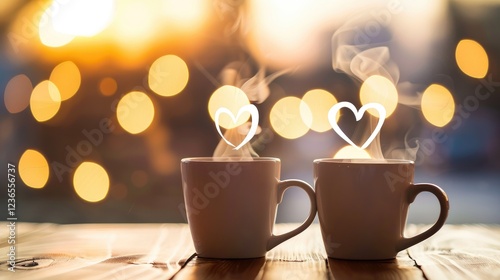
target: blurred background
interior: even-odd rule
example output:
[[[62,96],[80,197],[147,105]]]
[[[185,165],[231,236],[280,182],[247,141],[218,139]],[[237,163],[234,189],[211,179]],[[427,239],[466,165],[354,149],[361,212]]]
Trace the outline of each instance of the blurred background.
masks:
[[[442,187],[448,194],[451,208],[448,223],[500,223],[500,1],[492,0],[390,0],[359,1],[307,0],[213,0],[150,0],[53,0],[5,0],[0,2],[0,158],[4,167],[0,177],[6,183],[8,163],[17,166],[16,209],[19,221],[70,223],[95,222],[185,222],[179,162],[183,157],[212,156],[221,138],[216,129],[210,107],[256,105],[260,113],[259,132],[251,141],[253,149],[260,156],[279,157],[282,161],[282,178],[300,178],[312,184],[312,161],[317,158],[336,157],[406,158],[416,162],[415,182],[432,182]],[[378,102],[386,108],[388,116],[378,137],[365,152],[351,147],[332,130],[327,118],[328,109],[339,101],[350,101],[358,108],[367,103]],[[305,218],[308,207],[306,196],[293,188],[287,192],[278,212],[277,222],[300,222]],[[438,203],[432,195],[421,194],[411,206],[409,223],[433,223],[437,217]],[[349,114],[343,114],[338,121],[341,128],[360,146],[371,133],[370,116],[358,122]],[[7,202],[7,190],[4,186],[0,199]],[[244,133],[246,119],[242,119],[238,131]],[[4,221],[8,212],[5,208],[0,214]]]

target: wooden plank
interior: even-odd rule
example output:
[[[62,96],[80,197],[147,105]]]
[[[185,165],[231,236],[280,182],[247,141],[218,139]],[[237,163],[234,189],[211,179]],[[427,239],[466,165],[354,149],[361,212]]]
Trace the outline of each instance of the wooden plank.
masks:
[[[289,280],[294,279],[328,279],[329,273],[326,261],[327,257],[322,240],[318,224],[313,224],[302,233],[284,242],[267,253],[266,258],[266,264],[263,268],[262,274],[264,279],[285,279]],[[278,224],[275,232],[280,233],[289,231],[297,227],[297,224]]]
[[[321,279],[500,279],[500,226],[466,225],[445,225],[438,233],[427,240],[400,253],[396,259],[391,261],[346,261],[327,259],[325,253],[318,224],[314,224],[303,233],[279,245],[262,258],[242,260],[219,260],[195,258],[185,264],[194,251],[188,226],[184,224],[99,224],[65,225],[19,223],[17,227],[16,240],[18,260],[14,279],[177,279]],[[7,271],[6,255],[8,246],[6,231],[0,231],[0,279],[12,279],[12,273]],[[410,236],[425,229],[424,226],[409,225],[406,230]],[[276,226],[276,232],[284,232],[296,227],[296,224],[281,224]],[[6,223],[0,223],[3,228]]]
[[[71,225],[39,224],[20,223],[17,227],[16,251],[18,259],[16,267],[15,279],[159,279],[168,279],[174,275],[194,252],[188,226],[184,224],[93,224]],[[0,242],[0,278],[12,276],[12,272],[8,272],[4,256],[7,249],[6,238],[3,230]]]
[[[422,269],[427,279],[500,279],[500,226],[484,225],[445,225],[439,232],[427,240],[410,248],[409,253],[410,255]],[[413,225],[408,227],[408,232],[413,235],[421,231],[422,227]]]
[[[297,279],[328,279],[328,271],[326,263],[326,254],[322,243],[320,234],[317,227],[310,227],[309,229],[291,239],[284,242],[267,253],[265,257],[253,259],[235,260],[220,260],[214,259],[196,258],[189,262],[174,278],[175,280],[196,279],[286,279],[290,280]],[[297,224],[278,224],[276,227],[276,233],[285,232],[297,227]]]
[[[173,279],[177,280],[182,279],[239,279],[262,279],[261,274],[261,269],[265,262],[265,257],[260,258],[251,259],[231,260],[210,259],[202,258],[195,258],[191,261],[181,270],[177,273]]]
[[[222,260],[195,258],[173,278],[177,280],[198,279],[282,279],[286,280],[303,279],[423,279],[423,274],[405,252],[399,253],[397,260],[377,262],[363,261],[346,261],[327,259],[318,224],[313,224],[307,230],[293,238],[286,241],[267,253],[265,258],[242,260]],[[275,227],[277,232],[284,232],[296,227],[296,224],[279,224]]]
[[[349,261],[328,259],[329,268],[333,279],[361,279],[365,280],[372,279],[424,279],[422,271],[415,267],[414,261],[409,258],[406,251],[403,251],[398,254],[397,258],[393,260],[377,261]]]
[[[338,260],[329,258],[327,259],[328,271],[328,278],[331,279],[410,279],[424,279],[422,272],[409,257],[407,251],[403,251],[398,254],[396,259],[392,260],[376,261],[360,261]],[[319,225],[317,224],[311,229],[315,231],[315,238],[320,241],[322,248],[324,248],[321,236]],[[311,279],[309,278],[297,278],[300,279]],[[315,230],[314,227],[318,228]]]

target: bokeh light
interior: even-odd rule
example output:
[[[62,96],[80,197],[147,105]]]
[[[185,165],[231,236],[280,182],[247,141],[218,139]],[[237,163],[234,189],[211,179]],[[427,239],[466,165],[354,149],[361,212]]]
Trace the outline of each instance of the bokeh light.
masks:
[[[97,202],[103,200],[106,196],[109,190],[109,186],[110,182],[109,177],[105,169],[100,165],[96,163],[92,162],[83,162],[76,168],[73,179],[73,185],[76,192],[79,197],[86,201],[91,202]]]
[[[149,1],[129,0],[120,1],[110,0],[42,0],[15,3],[14,13],[2,19],[13,22],[6,25],[7,39],[12,46],[16,58],[24,61],[61,62],[61,59],[71,60],[77,63],[81,70],[89,68],[96,69],[104,65],[115,65],[128,68],[144,68],[144,62],[151,61],[167,46],[188,51],[201,51],[205,37],[201,36],[201,31],[210,28],[206,23],[214,13],[209,13],[213,8],[210,2],[196,0],[176,1],[154,0]],[[111,64],[104,63],[111,60]]]
[[[45,11],[51,16],[54,29],[59,33],[78,36],[85,36],[89,37],[98,34],[106,28],[112,20],[114,12],[114,0],[66,0],[63,5],[60,1],[53,1],[51,6]]]
[[[61,96],[58,89],[56,85],[50,81],[45,80],[41,82],[34,88],[30,98],[30,108],[33,115],[35,119],[39,122],[44,122],[51,119],[52,117],[56,115],[59,110],[61,103]]]
[[[19,173],[20,177],[24,183],[28,186],[32,188],[38,189],[43,188],[46,184],[48,180],[49,176],[49,167],[48,163],[46,159],[41,153],[37,151],[32,149],[27,149],[21,156],[19,162]]]
[[[140,1],[123,1],[126,3],[118,3],[116,12],[116,16],[110,28],[117,42],[121,45],[132,50],[140,48],[140,45],[149,44],[155,39],[157,22],[162,20],[158,16],[158,9],[161,9],[157,1],[149,1],[147,5]]]
[[[398,103],[398,94],[397,90],[395,86],[390,80],[385,77],[378,75],[374,75],[367,78],[363,83],[360,89],[360,100],[362,105],[370,103],[378,103],[385,107],[386,111],[386,117],[389,117],[394,111]],[[373,109],[368,109],[367,111],[374,116],[378,117],[378,111]]]
[[[165,17],[175,23],[175,25],[180,27],[184,29],[191,29],[201,24],[205,20],[206,16],[206,11],[210,9],[210,2],[202,0],[185,0],[181,1],[175,0],[163,0],[163,13]]]
[[[213,92],[209,100],[208,105],[208,110],[211,117],[215,122],[215,116],[216,112],[219,108],[224,107],[231,111],[235,118],[240,110],[243,106],[250,104],[249,100],[246,94],[239,88],[234,86],[228,85],[224,85]],[[221,114],[219,117],[219,125],[224,128],[227,129],[233,128],[241,125],[247,122],[250,117],[250,112],[242,112],[242,113],[235,123],[231,117],[227,114]]]
[[[436,84],[432,84],[425,90],[422,96],[421,104],[422,112],[426,120],[430,122],[433,126],[442,127],[450,122],[454,115],[455,109],[455,105],[453,97],[449,90],[441,85]]]
[[[257,0],[248,2],[249,10],[248,22],[247,24],[251,26],[249,34],[245,37],[249,39],[249,48],[254,55],[267,64],[276,67],[287,67],[310,64],[319,59],[319,52],[317,48],[319,41],[316,32],[322,28],[319,23],[318,10],[314,9],[319,6],[309,1],[287,1],[285,5],[281,0]],[[303,39],[307,37],[307,41]]]
[[[102,95],[106,96],[110,96],[116,93],[117,88],[117,84],[116,80],[110,77],[106,77],[102,79],[99,84],[99,89]]]
[[[60,47],[65,45],[71,42],[75,37],[75,35],[65,34],[59,32],[54,29],[53,20],[48,9],[43,14],[39,22],[38,27],[38,31],[40,40],[43,45],[50,47]]]
[[[189,73],[187,65],[180,57],[173,55],[165,55],[154,61],[149,70],[148,78],[148,82],[151,89],[152,90],[159,95],[164,96],[172,96],[177,94],[185,88],[189,78]]]
[[[308,105],[302,105],[303,101],[296,97],[289,96],[281,99],[272,107],[270,114],[270,119],[271,125],[275,132],[281,136],[288,139],[296,139],[306,134],[311,126],[313,117]],[[302,106],[302,113],[301,110],[301,106]]]
[[[489,65],[488,55],[483,47],[477,42],[473,40],[467,39],[462,39],[457,45],[455,53],[456,60],[457,64],[463,73],[471,77],[481,79],[479,78],[484,78],[488,71]]]
[[[66,100],[70,98],[77,92],[80,87],[81,82],[81,78],[80,71],[75,63],[71,61],[66,61],[57,65],[52,71],[49,80],[56,85],[60,93],[62,101]]]
[[[314,89],[309,91],[303,96],[302,101],[300,108],[300,112],[303,119],[305,123],[311,123],[310,129],[319,132],[324,132],[332,128],[329,122],[328,117],[328,113],[331,107],[337,103],[336,98],[329,92],[325,90],[321,89]],[[311,115],[312,113],[312,120],[307,120],[307,117]],[[337,114],[337,121],[341,117]]]
[[[117,118],[119,123],[123,129],[132,134],[137,134],[142,132],[148,128],[151,124],[154,118],[155,112],[154,106],[152,101],[145,93],[138,91],[132,91],[121,98],[117,106]]]
[[[24,110],[29,106],[30,100],[30,96],[33,90],[33,86],[30,79],[24,74],[20,74],[10,79],[6,86],[4,94],[4,101],[6,109],[11,113],[18,113]]]
[[[349,146],[345,146],[338,151],[334,156],[333,158],[336,159],[370,159],[371,157],[369,153],[365,150],[355,147],[348,145]]]

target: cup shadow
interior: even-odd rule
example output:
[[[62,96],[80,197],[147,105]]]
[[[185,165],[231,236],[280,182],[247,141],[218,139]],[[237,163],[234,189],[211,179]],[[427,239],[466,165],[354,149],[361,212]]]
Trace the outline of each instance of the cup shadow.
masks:
[[[180,273],[189,272],[188,275],[195,279],[256,279],[261,270],[265,264],[265,257],[246,259],[217,259],[197,257],[195,259],[188,263]],[[180,279],[184,279],[181,276]]]
[[[421,277],[421,272],[415,267],[411,261],[394,259],[370,261],[350,260],[343,260],[328,258],[328,267],[330,272],[334,279],[408,279],[412,279],[416,277]]]

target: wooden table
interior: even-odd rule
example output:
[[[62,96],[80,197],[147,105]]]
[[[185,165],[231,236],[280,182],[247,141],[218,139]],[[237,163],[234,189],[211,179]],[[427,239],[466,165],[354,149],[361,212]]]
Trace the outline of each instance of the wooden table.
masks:
[[[301,234],[279,245],[267,253],[265,258],[238,260],[219,260],[196,258],[188,226],[184,224],[83,224],[67,225],[20,223],[16,224],[16,263],[15,272],[10,272],[7,261],[10,248],[6,223],[2,223],[0,234],[0,279],[177,279],[284,279],[288,280],[303,279],[500,279],[500,225],[446,225],[435,235],[426,241],[399,253],[395,260],[385,261],[345,261],[328,259],[322,243],[319,225],[315,224]],[[408,225],[407,230],[408,236],[420,231],[426,226]],[[292,224],[280,224],[275,227],[278,233],[297,226]]]

